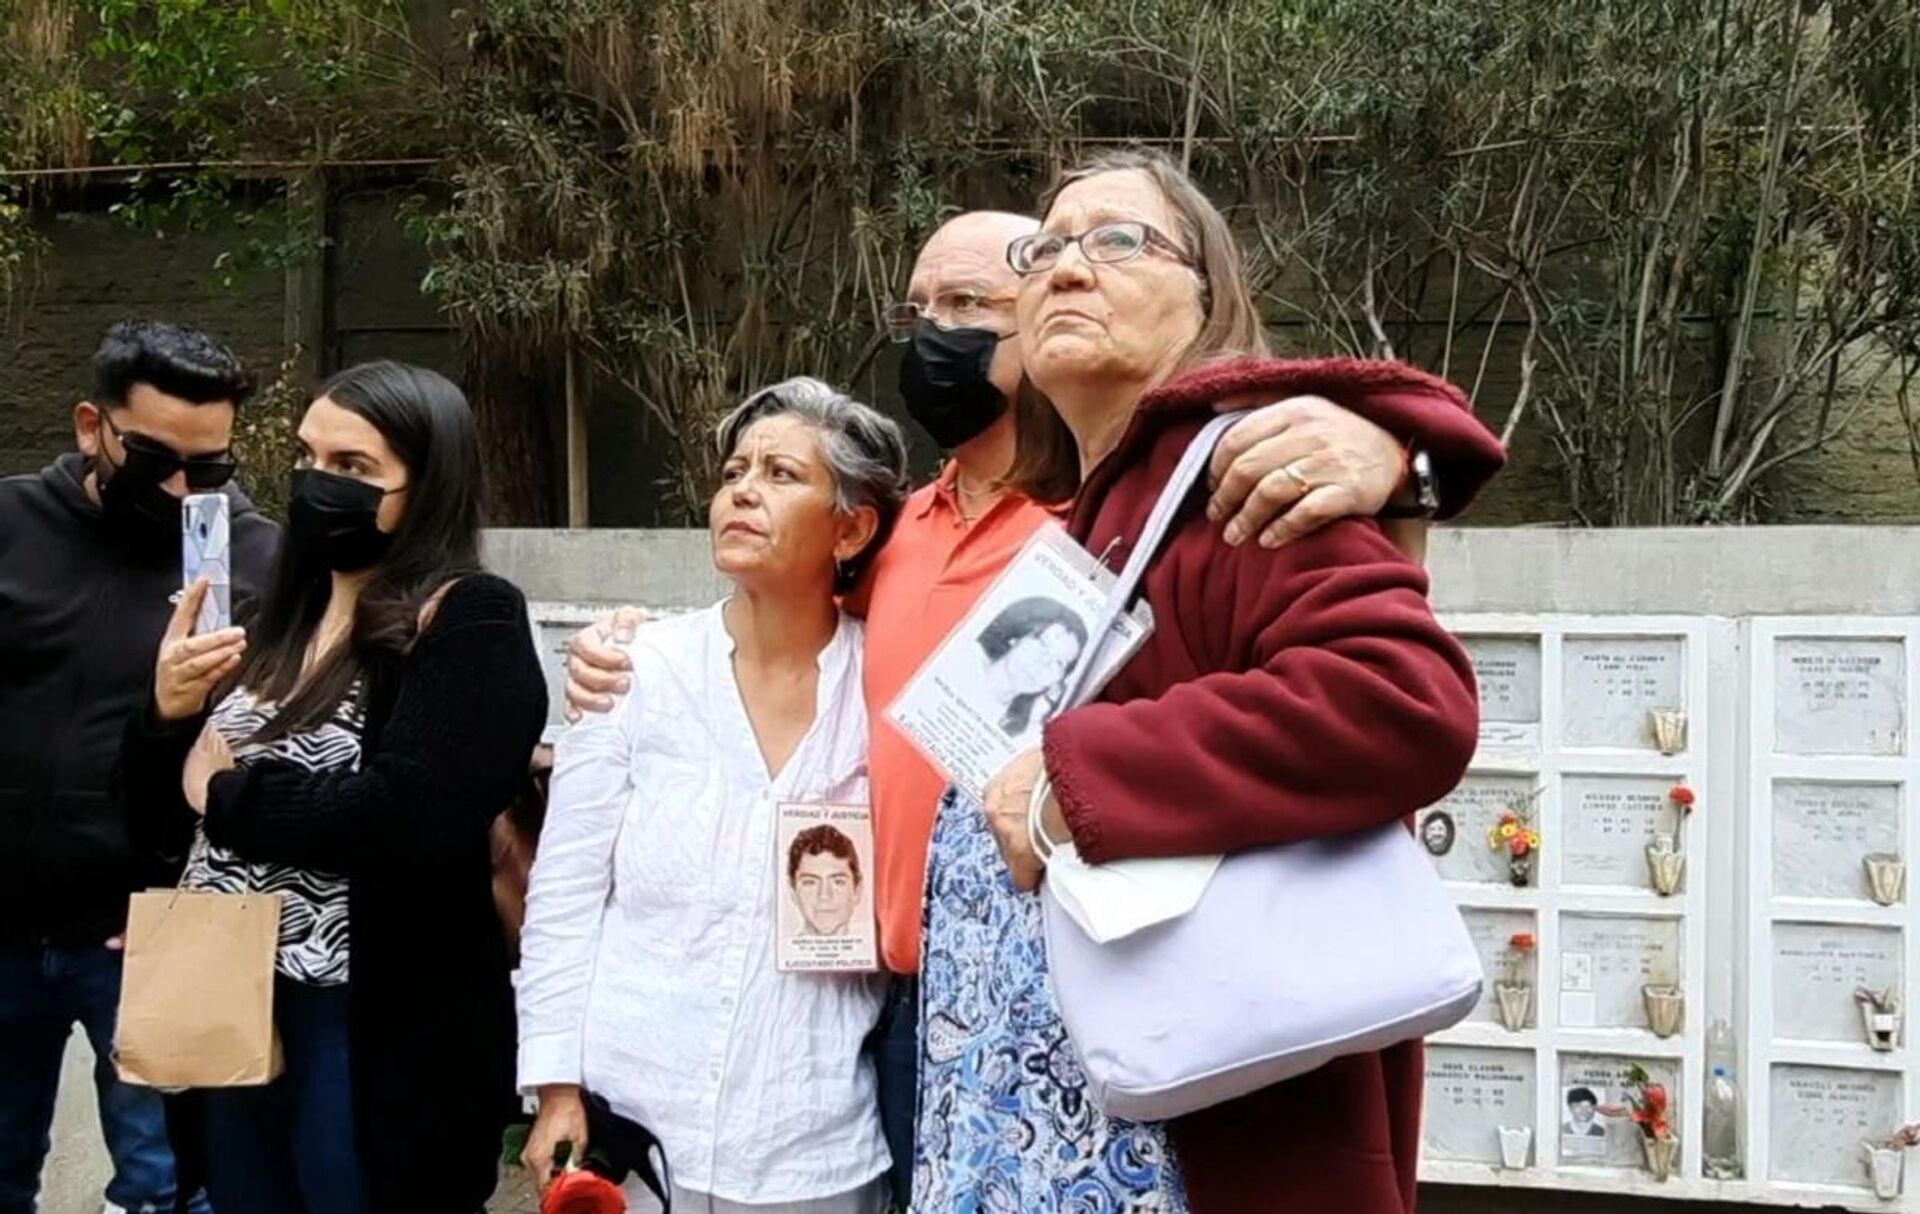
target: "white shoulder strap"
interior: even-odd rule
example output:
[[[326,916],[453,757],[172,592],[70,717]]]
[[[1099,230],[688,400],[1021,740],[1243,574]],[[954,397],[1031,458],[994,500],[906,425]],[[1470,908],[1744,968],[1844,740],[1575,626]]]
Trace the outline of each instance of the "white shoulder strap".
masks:
[[[1209,462],[1221,435],[1248,412],[1244,410],[1217,415],[1193,438],[1155,504],[1134,547],[1112,587],[1092,637],[1095,641],[1086,647],[1066,697],[1061,702],[1060,711],[1079,706],[1091,697],[1090,675],[1099,665],[1100,655],[1113,640],[1115,624],[1130,607],[1139,584],[1164,539],[1177,512]]]

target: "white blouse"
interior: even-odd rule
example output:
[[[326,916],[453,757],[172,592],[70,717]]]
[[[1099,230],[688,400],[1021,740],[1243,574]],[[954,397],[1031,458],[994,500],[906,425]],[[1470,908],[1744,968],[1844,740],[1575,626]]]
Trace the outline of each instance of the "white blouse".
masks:
[[[745,1204],[800,1201],[858,1189],[888,1168],[872,1067],[861,1046],[880,1015],[882,977],[776,971],[776,806],[791,801],[867,802],[867,716],[862,693],[862,626],[844,616],[820,659],[815,719],[778,778],[769,776],[736,682],[721,606],[644,625],[631,643],[632,689],[609,714],[590,716],[564,734],[558,745],[549,808],[530,881],[519,981],[519,1084],[578,1083],[660,1137],[677,1185]]]

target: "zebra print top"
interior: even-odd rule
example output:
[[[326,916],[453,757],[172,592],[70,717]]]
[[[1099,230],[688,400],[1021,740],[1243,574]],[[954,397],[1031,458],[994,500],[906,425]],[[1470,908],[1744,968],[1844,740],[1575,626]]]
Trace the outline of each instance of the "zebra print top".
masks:
[[[277,893],[283,896],[276,970],[288,978],[315,986],[345,985],[349,977],[347,878],[272,862],[253,862],[208,842],[202,830],[196,834],[183,881],[186,887],[232,893]],[[290,763],[309,771],[358,769],[365,718],[357,682],[327,723],[259,745],[245,741],[273,716],[274,705],[261,703],[245,688],[233,690],[214,710],[210,720],[232,746],[236,762],[243,766],[258,758]]]

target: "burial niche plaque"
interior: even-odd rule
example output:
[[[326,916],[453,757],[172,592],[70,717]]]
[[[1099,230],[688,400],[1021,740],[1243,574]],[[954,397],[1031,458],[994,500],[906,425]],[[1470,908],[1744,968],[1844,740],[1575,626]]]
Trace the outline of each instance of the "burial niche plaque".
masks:
[[[1773,969],[1774,1021],[1776,1036],[1791,1040],[1854,1043],[1865,1043],[1863,1020],[1854,992],[1864,987],[1871,990],[1900,989],[1902,937],[1899,929],[1846,925],[1780,922],[1773,927]]]
[[[1556,1106],[1556,1134],[1559,1144],[1559,1161],[1562,1166],[1583,1165],[1639,1169],[1645,1163],[1639,1129],[1625,1113],[1630,1069],[1637,1060],[1650,1082],[1665,1085],[1673,1108],[1684,1108],[1672,1059],[1633,1059],[1611,1056],[1569,1054],[1561,1057],[1559,1099]],[[1622,1109],[1617,1115],[1606,1111],[1610,1108]]]
[[[1500,1162],[1499,1127],[1534,1126],[1536,1113],[1535,1060],[1531,1051],[1434,1045],[1427,1049],[1423,1135],[1425,1151],[1430,1158],[1493,1164]]]
[[[1564,1028],[1648,1028],[1642,987],[1649,983],[1672,984],[1682,982],[1680,921],[1676,919],[1564,914],[1561,918],[1559,1020]]]
[[[1902,640],[1875,638],[1783,638],[1776,644],[1774,671],[1776,753],[1801,755],[1844,754],[1887,756],[1904,753],[1906,655]]]
[[[1674,835],[1679,829],[1679,816],[1670,794],[1678,778],[1658,776],[1568,774],[1562,780],[1563,829],[1562,880],[1565,885],[1629,887],[1639,889],[1648,888],[1647,845],[1656,834]]]
[[[1778,779],[1773,785],[1772,854],[1773,893],[1778,896],[1871,900],[1863,857],[1879,853],[1902,854],[1898,786],[1892,784]]]
[[[1536,788],[1533,777],[1471,773],[1445,799],[1416,817],[1420,840],[1435,854],[1435,864],[1443,880],[1510,885],[1510,868],[1505,854],[1488,847],[1488,831],[1505,811],[1518,805],[1534,812],[1538,805],[1530,801]],[[1447,815],[1447,827],[1427,821],[1436,812]],[[1443,852],[1435,850],[1450,830],[1451,842]]]
[[[1565,745],[1573,747],[1656,750],[1651,714],[1656,708],[1686,711],[1685,692],[1684,642],[1681,638],[1617,636],[1613,637],[1568,637],[1563,644],[1564,665],[1563,704]]]
[[[1496,1004],[1495,985],[1516,977],[1534,990],[1536,998],[1529,1009],[1525,1027],[1537,1024],[1537,947],[1514,949],[1512,942],[1516,935],[1528,936],[1530,946],[1536,933],[1535,917],[1528,911],[1464,908],[1461,913],[1479,955],[1485,977],[1481,999],[1467,1019],[1474,1022],[1499,1023],[1500,1019]]]
[[[1480,744],[1484,748],[1499,750],[1532,750],[1540,746],[1541,694],[1541,653],[1538,638],[1521,636],[1471,636],[1461,638],[1472,660],[1481,702]]]
[[[1836,1068],[1775,1064],[1770,1080],[1770,1178],[1780,1182],[1867,1187],[1867,1177],[1861,1149],[1862,1139],[1885,1137],[1901,1123],[1899,1079],[1895,1074]]]

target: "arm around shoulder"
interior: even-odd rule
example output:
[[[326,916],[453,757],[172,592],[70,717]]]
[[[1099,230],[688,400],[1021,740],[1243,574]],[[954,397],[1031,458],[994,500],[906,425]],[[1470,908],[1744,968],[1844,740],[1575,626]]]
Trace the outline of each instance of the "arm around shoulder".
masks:
[[[1215,670],[1126,703],[1096,703],[1070,712],[1048,725],[1045,764],[1079,849],[1091,860],[1220,852],[1350,833],[1401,817],[1445,795],[1464,771],[1476,743],[1478,708],[1470,662],[1461,646],[1436,622],[1425,599],[1426,575],[1391,548],[1372,522],[1349,519],[1273,552],[1247,551],[1232,590],[1193,597],[1232,616],[1229,650],[1247,655],[1235,668]],[[1169,576],[1217,579],[1209,564],[1188,554],[1187,565]]]

